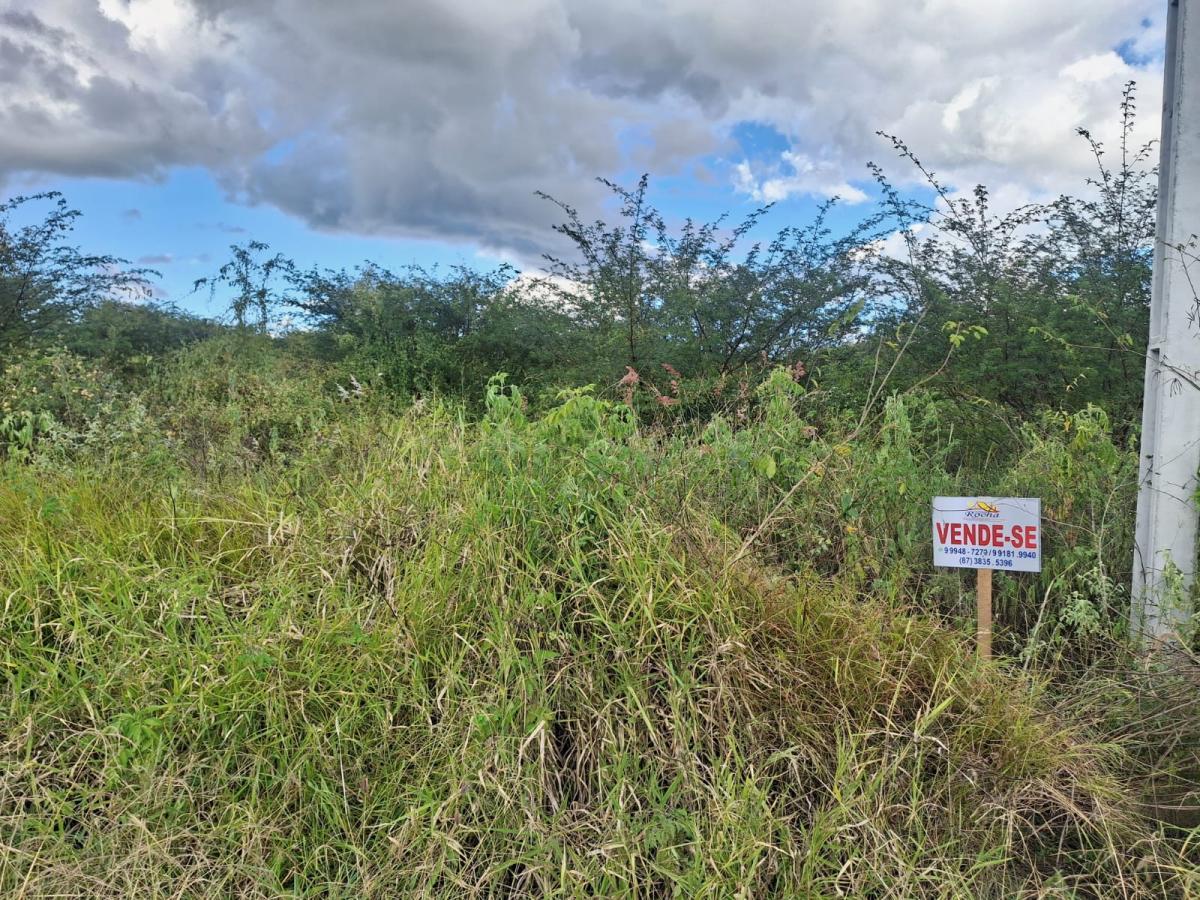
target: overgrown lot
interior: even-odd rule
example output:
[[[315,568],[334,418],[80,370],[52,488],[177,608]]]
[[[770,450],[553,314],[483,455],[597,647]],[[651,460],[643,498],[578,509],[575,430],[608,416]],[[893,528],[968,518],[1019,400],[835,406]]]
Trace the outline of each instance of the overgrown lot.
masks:
[[[11,421],[0,484],[0,891],[9,896],[515,896],[848,897],[1185,896],[1198,892],[1196,832],[1160,826],[1141,814],[1148,783],[1193,784],[1200,725],[1195,692],[1138,663],[1123,645],[1136,458],[1113,441],[1097,407],[1027,422],[990,458],[970,446],[992,426],[920,391],[880,399],[860,415],[835,412],[782,367],[728,391],[726,404],[698,419],[667,403],[638,414],[615,390],[578,389],[532,404],[501,377],[490,382],[481,417],[435,397],[400,406],[352,374],[302,361],[262,338],[202,342],[130,380],[66,354],[45,354],[7,366],[4,397],[38,413]],[[982,666],[972,659],[970,581],[929,567],[928,497],[984,490],[1043,497],[1048,533],[1044,574],[997,578],[998,662]]]

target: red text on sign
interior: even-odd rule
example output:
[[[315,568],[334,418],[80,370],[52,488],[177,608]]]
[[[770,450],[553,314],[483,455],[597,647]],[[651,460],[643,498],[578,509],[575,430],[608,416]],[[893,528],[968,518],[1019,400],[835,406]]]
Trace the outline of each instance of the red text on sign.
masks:
[[[1018,549],[1037,550],[1038,542],[1037,526],[1012,525],[1007,535],[1002,524],[976,524],[935,522],[939,544],[945,544],[969,546],[1000,547],[1011,546]]]

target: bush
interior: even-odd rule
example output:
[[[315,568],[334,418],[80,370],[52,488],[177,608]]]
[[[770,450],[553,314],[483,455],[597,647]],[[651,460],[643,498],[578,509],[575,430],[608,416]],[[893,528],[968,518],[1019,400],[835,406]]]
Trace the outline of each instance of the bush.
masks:
[[[61,349],[49,352],[19,356],[0,370],[0,454],[26,462],[40,459],[44,465],[62,464],[68,459],[87,456],[96,461],[114,460],[147,452],[158,442],[158,430],[138,396],[130,393],[106,367]]]
[[[705,498],[737,495],[765,507],[779,502],[762,450],[816,442],[792,410],[804,396],[775,375],[759,395],[762,419],[696,443],[639,428],[628,407],[576,389],[539,417],[503,379],[493,379],[482,424],[432,400],[401,414],[353,405],[331,426],[295,432],[289,457],[269,456],[216,482],[198,471],[129,491],[127,476],[7,473],[0,490],[0,620],[6,655],[0,759],[5,835],[0,886],[29,893],[190,894],[499,895],[878,896],[1043,896],[1067,892],[1153,897],[1186,889],[1183,860],[1138,818],[1120,779],[1122,756],[1053,715],[1020,676],[973,663],[966,638],[871,594],[860,575],[787,575],[742,552],[741,536]],[[200,411],[224,391],[260,416],[270,402],[302,402],[265,378],[264,361],[212,346],[169,377]],[[818,451],[839,486],[875,489],[919,468],[922,418],[896,399],[871,445],[882,474],[866,479],[833,436]],[[844,527],[902,507],[844,509],[836,495],[812,508],[844,526],[830,554],[876,553],[881,568],[900,565],[868,541],[852,545]],[[217,362],[237,367],[224,382],[214,377]]]
[[[319,443],[334,419],[340,401],[333,370],[280,351],[267,336],[237,334],[194,345],[162,361],[146,397],[163,424],[165,435],[189,467],[213,478],[232,471],[249,471],[266,462],[283,462]]]

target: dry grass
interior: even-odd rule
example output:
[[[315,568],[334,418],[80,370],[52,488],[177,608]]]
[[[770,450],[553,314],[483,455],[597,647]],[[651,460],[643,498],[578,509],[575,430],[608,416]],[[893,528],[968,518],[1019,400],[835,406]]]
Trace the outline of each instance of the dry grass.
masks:
[[[7,896],[851,897],[1182,896],[1197,885],[1179,855],[1136,815],[1135,799],[1117,777],[1120,748],[1095,744],[1038,700],[1036,683],[973,662],[963,637],[836,582],[773,574],[740,553],[741,541],[684,498],[656,491],[656,474],[675,465],[591,408],[579,408],[538,423],[513,415],[477,429],[440,410],[346,421],[300,462],[218,482],[150,475],[132,466],[37,475],[9,467],[0,482],[0,703],[0,890]]]

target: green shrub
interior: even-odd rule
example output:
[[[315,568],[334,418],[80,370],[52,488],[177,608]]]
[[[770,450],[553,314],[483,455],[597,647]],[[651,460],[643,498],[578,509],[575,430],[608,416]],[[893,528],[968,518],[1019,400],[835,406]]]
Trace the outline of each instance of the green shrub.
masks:
[[[334,419],[340,401],[331,370],[279,351],[266,336],[239,334],[197,344],[163,360],[146,398],[163,425],[165,434],[187,466],[215,477],[230,471],[248,471],[263,463],[285,461],[298,455],[306,447],[318,443]]]
[[[771,477],[749,452],[731,479],[711,463],[718,453],[791,446],[806,434],[791,410],[803,397],[777,379],[763,390],[763,421],[698,445],[639,430],[627,406],[573,390],[545,415],[530,415],[519,392],[495,378],[480,425],[434,400],[401,414],[354,407],[332,427],[296,438],[300,452],[215,481],[181,469],[176,484],[132,490],[120,472],[5,473],[0,489],[0,626],[5,648],[0,774],[5,832],[0,881],[7,892],[128,895],[334,895],[738,896],[1046,896],[1062,890],[1152,897],[1183,888],[1183,862],[1137,816],[1118,776],[1121,756],[1055,718],[1021,677],[974,664],[965,637],[871,595],[859,577],[787,576],[740,552],[692,479],[737,481],[748,498]],[[894,401],[872,455],[892,478],[908,471],[920,420]],[[854,486],[853,450],[830,455],[839,484]],[[837,522],[863,521],[874,512],[846,513],[835,500]],[[237,396],[279,398],[264,385]]]
[[[39,460],[47,466],[86,456],[95,461],[112,461],[148,453],[159,443],[158,430],[138,395],[132,393],[104,366],[63,350],[19,356],[0,370],[0,453],[27,462]]]

